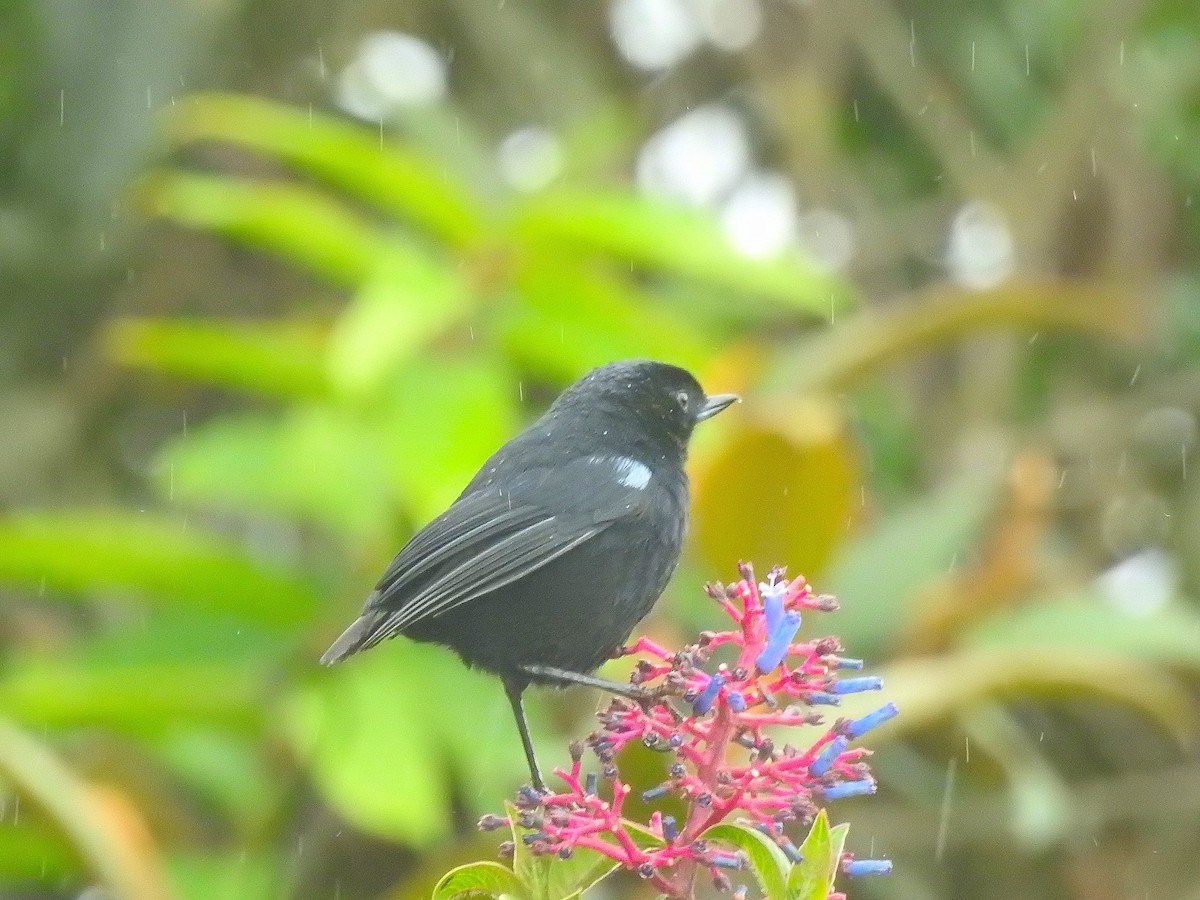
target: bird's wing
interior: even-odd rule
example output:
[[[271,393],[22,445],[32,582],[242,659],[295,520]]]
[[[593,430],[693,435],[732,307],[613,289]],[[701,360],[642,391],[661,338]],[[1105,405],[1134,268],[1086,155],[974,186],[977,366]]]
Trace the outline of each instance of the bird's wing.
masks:
[[[596,456],[577,459],[561,466],[527,472],[506,488],[485,487],[461,498],[409,542],[384,573],[367,607],[380,615],[363,647],[371,646],[425,619],[435,617],[516,581],[584,543],[623,517],[640,515],[651,473],[647,467],[622,457]]]

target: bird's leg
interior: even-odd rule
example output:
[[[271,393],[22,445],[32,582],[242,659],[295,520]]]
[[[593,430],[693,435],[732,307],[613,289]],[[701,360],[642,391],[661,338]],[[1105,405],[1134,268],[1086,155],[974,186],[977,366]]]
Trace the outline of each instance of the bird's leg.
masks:
[[[580,685],[599,689],[638,702],[643,702],[657,698],[657,693],[633,684],[624,684],[584,674],[549,666],[527,664],[519,667],[523,672],[540,681],[563,686],[570,685]]]
[[[503,684],[512,709],[530,771],[533,787],[540,792],[545,793],[547,789],[542,778],[529,732],[522,701],[522,694],[526,684],[521,681],[504,679]]]

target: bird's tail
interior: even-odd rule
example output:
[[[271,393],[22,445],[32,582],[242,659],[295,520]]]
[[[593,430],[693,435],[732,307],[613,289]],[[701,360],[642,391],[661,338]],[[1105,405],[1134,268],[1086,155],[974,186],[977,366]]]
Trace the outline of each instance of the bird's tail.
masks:
[[[327,666],[332,665],[363,648],[373,635],[378,623],[378,614],[369,611],[360,616],[341,634],[321,657],[320,663]]]

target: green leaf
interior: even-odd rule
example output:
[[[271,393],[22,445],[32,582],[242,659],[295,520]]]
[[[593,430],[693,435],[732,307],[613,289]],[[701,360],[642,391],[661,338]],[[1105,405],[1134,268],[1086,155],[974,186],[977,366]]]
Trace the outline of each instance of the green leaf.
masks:
[[[451,779],[472,814],[493,810],[498,798],[529,775],[502,690],[490,676],[467,669],[445,648],[402,640],[340,664],[297,697],[289,710],[290,730],[299,754],[307,760],[317,786],[336,810],[360,828],[416,847],[429,847],[449,834],[452,812]],[[552,741],[536,715],[531,722],[536,743],[546,748]]]
[[[814,821],[809,833],[800,848],[802,860],[793,866],[788,876],[787,887],[787,900],[825,900],[832,889],[844,842],[847,826],[841,826],[831,831],[826,812],[821,810]]]
[[[119,814],[129,812],[120,806],[110,809],[110,801],[94,792],[64,764],[50,748],[7,721],[0,718],[0,780],[17,791],[29,805],[38,809],[54,826],[84,862],[91,876],[115,895],[130,900],[151,900],[168,895],[150,847],[138,838],[143,822],[131,827]]]
[[[227,729],[183,724],[167,718],[172,727],[152,745],[157,756],[181,783],[230,820],[236,833],[255,833],[269,826],[283,801],[287,783],[262,747],[262,730],[249,734],[238,734]]]
[[[959,716],[961,729],[973,752],[980,752],[1001,770],[1007,780],[1010,814],[1005,827],[1026,849],[1044,851],[1068,838],[1077,825],[1072,810],[1074,804],[1071,787],[1042,751],[1046,749],[1007,709],[998,703],[984,701],[974,705]]]
[[[146,211],[188,227],[210,231],[255,249],[272,252],[333,281],[353,286],[367,279],[394,245],[396,238],[388,236],[342,204],[315,189],[297,184],[175,172],[146,177],[139,186],[138,196]]]
[[[482,894],[493,897],[508,896],[524,900],[527,896],[524,887],[512,870],[498,863],[489,861],[481,861],[460,866],[451,870],[439,881],[432,894],[432,900],[455,900],[460,897]]]
[[[140,615],[135,623],[125,623],[109,630],[91,633],[70,648],[73,659],[92,667],[118,666],[136,664],[218,663],[231,665],[260,666],[283,664],[300,636],[284,635],[278,629],[256,623],[236,614],[216,613],[202,607],[193,605],[160,608],[151,615]]]
[[[590,266],[567,263],[551,254],[533,254],[517,272],[519,302],[506,305],[502,319],[504,343],[516,357],[547,375],[570,382],[591,368],[617,359],[650,358],[671,362],[693,371],[700,371],[711,356],[713,343],[680,314],[663,307],[622,282]]]
[[[480,214],[468,195],[440,163],[390,141],[382,142],[377,128],[367,128],[320,113],[285,106],[258,98],[228,94],[204,93],[189,96],[174,108],[168,132],[176,143],[209,140],[231,143],[272,156],[401,218],[409,219],[457,246],[468,242],[480,229]]]
[[[47,884],[53,881],[64,883],[71,879],[78,880],[80,867],[75,855],[60,836],[52,832],[48,826],[36,817],[24,816],[14,823],[14,814],[0,831],[0,884],[31,883]],[[11,802],[6,793],[6,803]]]
[[[179,900],[275,900],[279,897],[280,885],[286,881],[286,867],[276,855],[243,849],[222,852],[210,849],[202,853],[197,851],[172,853],[167,859],[167,870],[173,884],[177,887]]]
[[[1006,610],[1003,616],[993,616],[981,622],[964,636],[965,642],[972,646],[1000,649],[1007,648],[1051,647],[1116,654],[1138,660],[1200,671],[1200,615],[1189,605],[1176,603],[1143,613],[1133,613],[1121,610],[1095,596],[1034,599],[1018,608]]]
[[[330,338],[328,361],[330,379],[348,393],[361,394],[377,389],[384,380],[426,343],[466,316],[471,309],[471,297],[462,280],[441,263],[413,248],[397,246],[380,264],[347,309],[341,314]]]
[[[268,696],[268,682],[264,670],[219,663],[145,663],[105,666],[88,666],[60,659],[20,658],[11,663],[0,682],[0,706],[15,719],[42,727],[63,728],[98,725],[152,736],[185,721],[252,730],[261,729]]]
[[[110,322],[105,331],[105,344],[112,359],[124,365],[285,399],[320,397],[327,391],[327,377],[320,360],[326,341],[324,330],[308,323],[294,321],[266,322],[209,322],[197,320],[125,319]]]
[[[226,612],[268,625],[285,626],[305,621],[318,603],[313,588],[291,571],[250,558],[239,547],[182,520],[142,515],[130,511],[98,510],[20,515],[0,522],[0,581],[87,595],[114,590],[129,590],[145,600],[161,604],[188,604],[215,612]]]
[[[390,648],[362,655],[338,666],[295,698],[288,711],[289,727],[299,755],[306,757],[313,781],[331,807],[347,820],[364,831],[417,848],[429,848],[448,838],[451,826],[449,776],[437,728],[441,718],[455,714],[453,709],[436,710],[432,704],[450,704],[455,693],[448,683],[433,693],[427,693],[427,683],[407,677],[414,668],[399,647]]]
[[[171,501],[226,507],[240,512],[265,511],[310,519],[354,540],[389,529],[392,512],[387,480],[377,440],[378,425],[364,423],[363,418],[350,411],[323,406],[295,406],[276,418],[247,414],[225,417],[194,427],[162,448],[156,463],[156,481],[161,492]]]
[[[520,813],[511,803],[506,803],[506,811],[510,819],[515,850],[514,871],[525,888],[530,900],[568,900],[581,894],[618,868],[619,863],[604,854],[588,848],[575,848],[570,859],[561,859],[555,855],[535,855],[523,841],[523,836],[532,830],[520,827],[518,820]]]
[[[846,645],[862,656],[878,655],[907,619],[907,614],[923,589],[965,560],[969,549],[975,544],[1001,487],[1001,472],[972,472],[892,513],[840,549],[826,577],[827,588],[841,600],[836,626]]]
[[[847,303],[850,293],[846,283],[797,255],[768,260],[750,260],[734,251],[711,215],[656,199],[616,193],[569,193],[560,191],[529,198],[517,217],[517,232],[535,246],[565,246],[603,253],[625,265],[634,264],[718,285],[732,291],[755,294],[780,301],[793,309],[824,318]]]
[[[507,372],[490,359],[444,359],[423,357],[397,374],[381,407],[375,414],[381,433],[375,447],[402,502],[416,521],[425,522],[437,515],[455,499],[486,459],[518,429],[518,387]]]
[[[834,888],[836,879],[840,871],[841,862],[850,827],[850,823],[842,823],[830,828],[830,866],[829,877],[830,890]]]
[[[16,651],[0,678],[0,706],[22,721],[52,728],[95,724],[154,736],[190,723],[207,723],[225,728],[260,729],[273,670],[293,644],[277,630],[257,627],[243,618],[210,615],[193,607],[162,609],[104,633],[86,636],[59,653]]]
[[[700,836],[704,839],[729,843],[746,853],[761,890],[767,900],[784,900],[787,896],[787,875],[790,864],[782,849],[769,837],[758,830],[733,823],[722,823],[710,827]]]

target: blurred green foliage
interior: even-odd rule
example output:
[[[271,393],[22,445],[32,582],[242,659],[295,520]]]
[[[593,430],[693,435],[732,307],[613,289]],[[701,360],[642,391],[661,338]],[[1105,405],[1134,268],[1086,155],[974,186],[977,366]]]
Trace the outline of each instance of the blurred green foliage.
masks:
[[[844,602],[833,624],[849,650],[880,667],[903,714],[877,741],[880,796],[844,806],[857,840],[897,860],[892,878],[854,887],[854,896],[1047,898],[1194,894],[1200,772],[1195,695],[1200,666],[1200,480],[1187,475],[1198,440],[1200,31],[1189,3],[808,4],[762,3],[770,28],[734,58],[703,51],[662,80],[636,80],[614,56],[602,15],[529,0],[488,10],[462,1],[353,14],[329,31],[276,5],[117,3],[110,15],[21,0],[0,15],[0,586],[0,896],[67,897],[96,882],[127,898],[427,897],[445,871],[495,850],[470,824],[519,784],[524,764],[499,687],[438,649],[400,641],[328,672],[314,662],[403,540],[451,500],[485,457],[590,365],[644,355],[691,367],[711,389],[742,391],[747,402],[697,438],[692,550],[648,628],[683,633],[712,624],[695,588],[744,559],[788,563]],[[860,246],[841,275],[796,252],[751,260],[732,249],[714,212],[651,197],[628,184],[636,147],[656,123],[707,96],[728,96],[753,118],[765,155],[796,182],[805,207],[835,206],[853,223]],[[345,63],[365,21],[389,21],[455,49],[453,100],[371,125],[329,112],[325,66]],[[1017,265],[998,285],[969,289],[943,271],[948,221],[978,200],[1007,218]],[[498,133],[536,117],[562,135],[563,174],[537,192],[508,187],[488,150]],[[571,691],[534,698],[535,740],[549,760],[586,726],[593,697]],[[662,761],[648,753],[627,762],[650,779]]]

